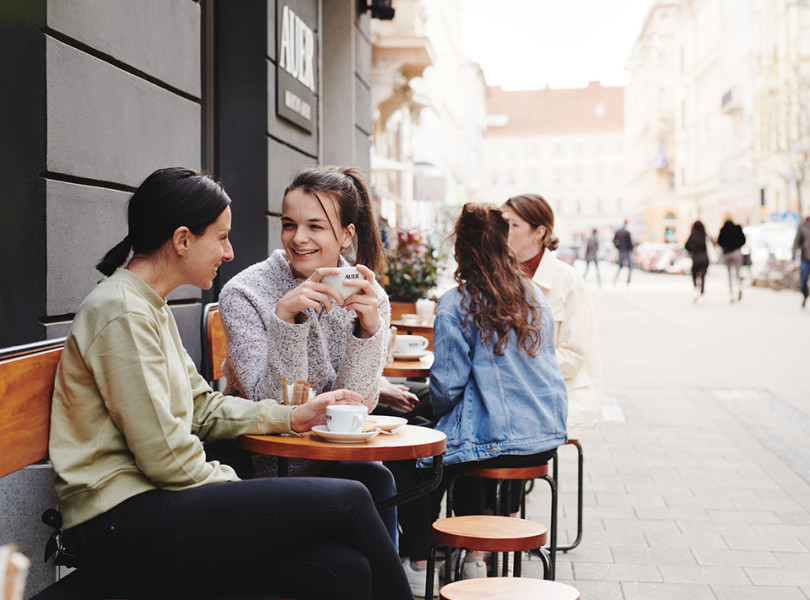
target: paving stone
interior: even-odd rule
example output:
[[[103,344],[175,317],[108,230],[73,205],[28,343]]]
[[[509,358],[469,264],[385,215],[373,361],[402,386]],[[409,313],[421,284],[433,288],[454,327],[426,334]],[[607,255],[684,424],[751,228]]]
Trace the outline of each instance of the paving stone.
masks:
[[[627,494],[597,493],[597,501],[599,505],[606,506],[626,506],[630,505],[635,506],[665,506],[662,495],[648,495],[631,497]]]
[[[663,565],[694,565],[696,562],[695,557],[689,549],[679,548],[652,548],[630,547],[616,545],[612,545],[610,549],[616,563],[646,564]]]
[[[664,519],[669,520],[679,520],[708,521],[709,517],[704,509],[695,507],[680,507],[667,506],[663,507],[637,507],[636,511],[638,518],[643,519],[660,520]]]
[[[791,568],[803,568],[810,571],[810,553],[803,553],[773,552],[770,555],[777,561],[780,566]]]
[[[775,524],[784,522],[776,513],[769,511],[753,511],[711,510],[707,510],[708,515],[714,522],[746,523],[750,524],[757,523],[768,523]]]
[[[635,582],[623,582],[621,586],[624,600],[682,600],[686,599],[693,600],[716,600],[716,596],[708,585],[672,584],[641,583]]]
[[[663,576],[665,581],[674,583],[701,584],[749,584],[748,579],[742,568],[734,566],[676,565],[659,565],[659,569]]]
[[[558,581],[571,585],[579,591],[582,599],[593,600],[624,600],[621,584],[617,582],[605,582],[577,580],[569,581],[558,579]]]
[[[710,521],[706,522],[685,520],[683,521],[679,520],[677,523],[681,532],[688,535],[713,533],[722,536],[728,535],[733,536],[745,535],[751,538],[756,538],[758,534],[747,523],[719,522]]]
[[[716,596],[717,600],[806,600],[807,598],[800,590],[795,587],[779,586],[746,586],[736,585],[732,586],[720,585],[713,585],[712,588]]]
[[[723,536],[711,533],[700,533],[684,534],[683,533],[657,536],[647,536],[650,547],[665,548],[690,548],[697,547],[727,549],[729,546]]]
[[[776,557],[777,554],[762,550],[729,550],[715,549],[693,548],[692,551],[698,563],[702,565],[753,567],[768,567],[789,566],[781,564]]]
[[[722,536],[730,549],[747,550],[763,549],[770,551],[779,551],[796,552],[807,551],[807,549],[798,538],[789,534],[775,533],[771,535],[766,534],[762,535],[751,535],[744,532],[730,532]]]
[[[614,557],[612,553],[612,546],[605,542],[592,540],[586,533],[583,533],[583,539],[580,545],[573,550],[566,553],[558,552],[558,561],[571,563],[580,562],[614,562]]]
[[[579,580],[624,581],[636,581],[659,582],[664,581],[657,566],[641,564],[616,564],[578,562],[573,565],[574,577]]]
[[[786,585],[805,586],[810,585],[810,570],[803,568],[761,568],[747,567],[743,569],[754,585]]]

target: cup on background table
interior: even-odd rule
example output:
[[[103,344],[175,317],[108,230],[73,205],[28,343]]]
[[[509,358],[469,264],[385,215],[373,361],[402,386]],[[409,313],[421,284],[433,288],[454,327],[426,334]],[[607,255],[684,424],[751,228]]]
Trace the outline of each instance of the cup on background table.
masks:
[[[419,321],[424,324],[428,324],[432,322],[436,307],[436,302],[428,299],[420,299],[416,301],[416,311]]]
[[[414,335],[401,335],[397,334],[395,338],[394,347],[394,353],[397,354],[412,355],[417,354],[425,350],[429,343],[428,339],[422,336]]]

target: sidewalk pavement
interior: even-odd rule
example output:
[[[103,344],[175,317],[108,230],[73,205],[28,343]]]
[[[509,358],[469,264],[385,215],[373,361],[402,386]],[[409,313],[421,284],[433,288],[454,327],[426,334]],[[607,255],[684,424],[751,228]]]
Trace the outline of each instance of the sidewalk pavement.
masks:
[[[801,294],[744,286],[742,302],[730,304],[725,269],[711,266],[705,299],[694,305],[690,277],[634,272],[631,285],[606,283],[601,289],[589,281],[597,314],[605,380],[605,406],[599,434],[583,441],[585,461],[584,532],[580,546],[566,554],[558,554],[557,580],[578,587],[584,600],[810,600],[810,309],[800,310]],[[576,450],[570,446],[560,449],[560,544],[576,536]],[[547,523],[549,502],[546,484],[538,481],[528,499],[528,517]],[[542,577],[541,562],[523,559],[524,576]],[[602,281],[611,282],[615,265],[602,265]]]

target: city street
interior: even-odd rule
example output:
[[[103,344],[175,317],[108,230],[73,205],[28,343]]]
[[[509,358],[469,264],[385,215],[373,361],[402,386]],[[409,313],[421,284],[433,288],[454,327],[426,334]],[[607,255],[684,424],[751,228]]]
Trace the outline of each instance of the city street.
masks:
[[[602,287],[598,288],[591,272],[588,282],[597,311],[605,381],[605,406],[599,435],[583,441],[585,460],[584,533],[580,547],[559,556],[557,580],[577,586],[584,600],[800,600],[810,599],[810,309],[800,310],[800,293],[744,286],[742,302],[730,304],[725,267],[711,265],[704,300],[694,305],[690,277],[633,271],[632,283],[612,284],[615,264],[601,264]],[[561,448],[561,544],[574,537],[576,507],[575,449]],[[529,496],[528,517],[547,522],[548,488],[540,481]],[[539,559],[524,561],[524,575],[543,576]]]

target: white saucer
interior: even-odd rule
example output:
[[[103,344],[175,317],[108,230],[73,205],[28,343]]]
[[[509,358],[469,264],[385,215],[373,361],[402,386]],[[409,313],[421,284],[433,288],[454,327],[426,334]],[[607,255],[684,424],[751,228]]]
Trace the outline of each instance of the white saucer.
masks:
[[[329,431],[326,425],[317,425],[312,428],[312,430],[315,434],[327,441],[341,443],[355,443],[367,441],[379,434],[379,430],[355,433],[342,433]]]
[[[368,420],[375,422],[377,428],[383,431],[392,431],[408,422],[404,417],[376,415],[370,415]]]
[[[422,350],[412,353],[402,353],[394,352],[393,356],[395,360],[418,360],[430,353],[430,351],[426,350]]]

